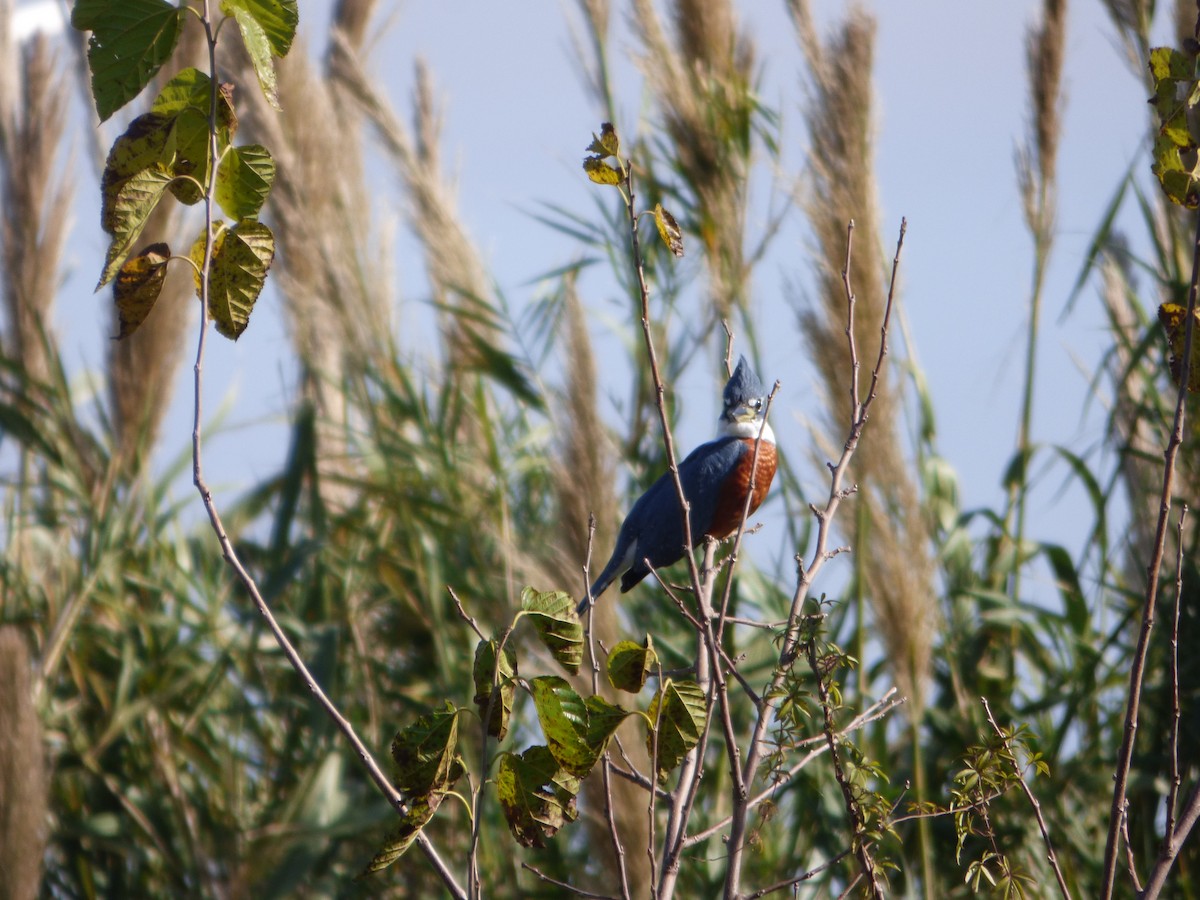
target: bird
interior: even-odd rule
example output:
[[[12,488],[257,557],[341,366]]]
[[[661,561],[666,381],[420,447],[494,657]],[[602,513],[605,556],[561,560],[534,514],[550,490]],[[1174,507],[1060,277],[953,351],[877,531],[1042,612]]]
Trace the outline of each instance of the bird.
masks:
[[[767,392],[743,354],[723,391],[723,409],[718,421],[718,437],[695,448],[678,466],[679,477],[690,508],[690,523],[694,543],[707,536],[719,540],[735,532],[742,521],[757,441],[761,437],[749,515],[760,506],[772,482],[778,462],[774,432],[764,418]],[[682,515],[673,478],[669,471],[660,476],[634,504],[621,526],[611,557],[578,606],[580,616],[620,576],[620,591],[625,594],[654,570],[673,564],[684,556],[684,533]]]

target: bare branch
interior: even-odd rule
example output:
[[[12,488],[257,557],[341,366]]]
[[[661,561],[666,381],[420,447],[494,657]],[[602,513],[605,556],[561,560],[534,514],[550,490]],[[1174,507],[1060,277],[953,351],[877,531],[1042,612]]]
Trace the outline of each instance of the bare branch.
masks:
[[[1035,814],[1043,840],[1047,849],[1047,859],[1053,869],[1060,892],[1066,900],[1070,900],[1071,895],[1060,867],[1057,858],[1041,808],[1040,803],[1027,783],[1013,753],[1008,737],[996,722],[986,698],[980,698],[989,723],[1011,758],[1011,767],[1017,778],[1019,785]]]

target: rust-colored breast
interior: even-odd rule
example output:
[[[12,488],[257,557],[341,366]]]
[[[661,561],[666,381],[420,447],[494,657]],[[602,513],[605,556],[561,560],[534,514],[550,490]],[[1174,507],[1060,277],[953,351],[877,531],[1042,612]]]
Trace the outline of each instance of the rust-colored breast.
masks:
[[[711,523],[705,534],[719,540],[727,537],[736,531],[741,521],[747,493],[750,489],[751,469],[754,458],[755,439],[745,438],[743,442],[746,448],[734,470],[722,486]],[[777,450],[773,443],[763,441],[760,447],[749,514],[753,514],[761,504],[770,486],[777,467]]]

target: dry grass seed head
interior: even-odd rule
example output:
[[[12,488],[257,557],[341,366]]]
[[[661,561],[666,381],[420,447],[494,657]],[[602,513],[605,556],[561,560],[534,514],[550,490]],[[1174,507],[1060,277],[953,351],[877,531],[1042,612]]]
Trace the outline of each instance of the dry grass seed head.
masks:
[[[797,4],[797,29],[812,72],[812,96],[807,114],[811,138],[809,191],[802,199],[817,240],[819,258],[823,261],[816,306],[801,313],[802,331],[825,385],[829,429],[845,428],[846,379],[851,370],[849,351],[844,334],[847,308],[840,267],[845,255],[847,221],[857,223],[850,275],[856,297],[855,340],[865,377],[879,350],[879,328],[886,300],[886,264],[876,237],[880,234],[873,171],[872,95],[871,80],[875,23],[863,10],[852,11],[826,48],[820,48],[802,18],[806,10]],[[911,699],[912,715],[920,715],[937,620],[928,524],[922,517],[918,491],[903,449],[893,363],[885,371],[867,432],[854,458],[860,500],[869,512],[867,533],[854,542],[863,555],[864,588],[880,626],[891,666],[901,687]]]

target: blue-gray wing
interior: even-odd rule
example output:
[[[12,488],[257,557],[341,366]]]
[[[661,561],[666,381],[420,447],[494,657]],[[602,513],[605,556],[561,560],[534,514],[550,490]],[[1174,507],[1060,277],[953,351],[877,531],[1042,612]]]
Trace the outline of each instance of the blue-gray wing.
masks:
[[[684,539],[682,518],[673,480],[669,472],[659,478],[636,503],[623,525],[618,547],[627,541],[636,541],[636,556],[621,582],[621,590],[626,592],[650,573],[643,560],[648,559],[655,568],[667,567],[682,558]],[[678,467],[685,496],[689,499],[693,543],[697,543],[707,530],[713,518],[721,486],[726,478],[735,468],[746,448],[741,439],[729,437],[699,445]]]
[[[591,588],[591,595],[594,600],[620,575],[622,592],[628,591],[649,574],[646,559],[657,569],[672,564],[682,558],[684,541],[682,518],[673,479],[668,471],[654,482],[633,506],[622,525],[611,557]],[[700,445],[679,464],[680,481],[691,506],[692,538],[696,544],[707,531],[714,516],[721,486],[746,451],[746,444],[739,438],[727,437]],[[581,613],[587,608],[585,597],[578,606]]]

